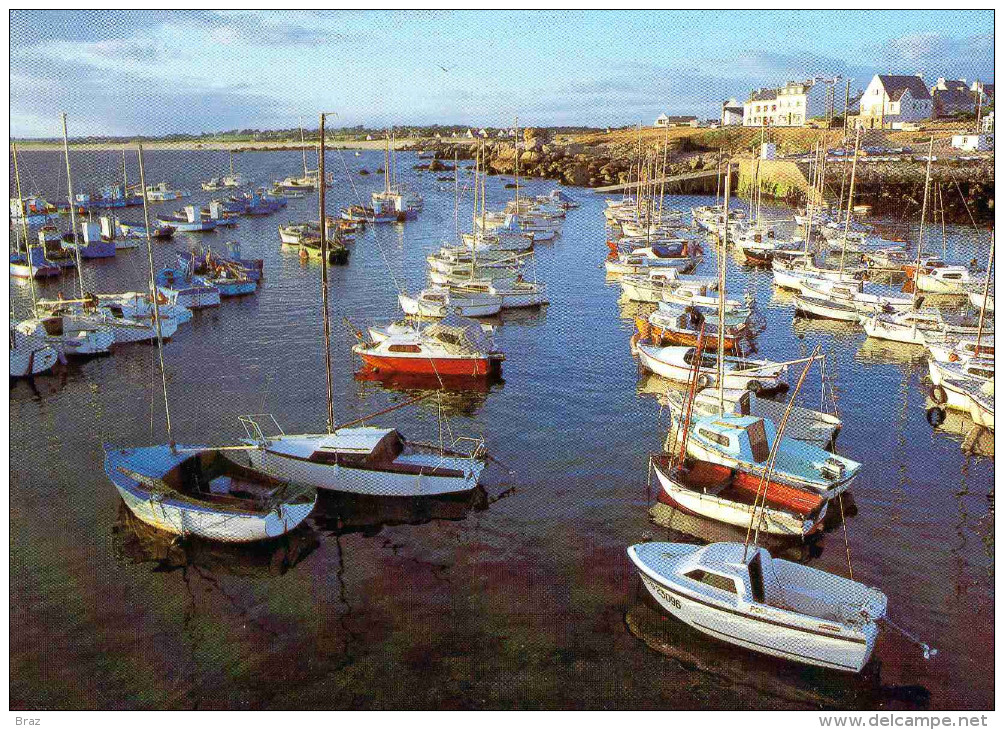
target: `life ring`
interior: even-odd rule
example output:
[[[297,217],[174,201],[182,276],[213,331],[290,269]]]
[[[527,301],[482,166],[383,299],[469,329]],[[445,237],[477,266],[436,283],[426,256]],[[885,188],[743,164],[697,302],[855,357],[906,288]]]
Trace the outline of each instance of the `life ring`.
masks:
[[[927,408],[926,415],[927,422],[933,427],[938,427],[944,423],[946,416],[945,409],[938,407]]]
[[[943,387],[939,385],[934,385],[930,391],[930,397],[937,405],[944,405],[948,401],[947,393]]]

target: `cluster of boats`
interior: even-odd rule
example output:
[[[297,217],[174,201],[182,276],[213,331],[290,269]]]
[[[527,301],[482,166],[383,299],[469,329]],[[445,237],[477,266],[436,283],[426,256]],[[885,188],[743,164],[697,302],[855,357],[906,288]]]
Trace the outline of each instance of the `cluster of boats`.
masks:
[[[787,363],[748,358],[754,326],[749,303],[728,299],[726,286],[727,254],[730,244],[742,264],[764,265],[782,259],[778,251],[795,251],[795,244],[770,234],[755,214],[734,227],[729,206],[730,169],[726,171],[724,202],[691,210],[693,227],[705,230],[718,246],[718,279],[649,270],[642,275],[629,271],[620,282],[625,300],[658,306],[650,315],[638,316],[632,344],[642,366],[668,381],[662,399],[673,419],[662,450],[651,456],[648,469],[659,485],[658,501],[672,509],[746,531],[745,542],[715,542],[705,545],[651,542],[630,546],[627,553],[649,593],[665,611],[705,634],[747,649],[801,663],[859,673],[870,659],[887,607],[887,597],[879,590],[823,570],[772,557],[758,542],[762,534],[776,541],[807,539],[823,531],[828,515],[843,520],[848,491],[862,471],[862,464],[834,452],[834,442],[843,423],[833,414],[796,405],[795,399],[812,363],[823,358],[818,347],[809,357]],[[768,394],[786,392],[785,372],[796,364],[804,365],[790,398],[774,401]],[[617,224],[616,210],[630,211],[642,193],[607,206],[607,221]],[[620,219],[645,218],[636,210]]]

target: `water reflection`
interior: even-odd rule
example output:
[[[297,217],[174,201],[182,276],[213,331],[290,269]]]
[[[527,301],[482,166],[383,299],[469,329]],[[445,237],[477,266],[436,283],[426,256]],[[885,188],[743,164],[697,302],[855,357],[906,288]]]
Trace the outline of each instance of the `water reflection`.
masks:
[[[252,544],[231,544],[191,537],[184,538],[153,527],[136,518],[124,503],[120,501],[117,519],[112,528],[112,539],[115,555],[121,561],[136,564],[153,564],[153,572],[167,572],[197,568],[208,573],[249,576],[260,575],[282,575],[297,566],[319,546],[317,533],[308,526],[304,525],[278,539]]]
[[[321,531],[332,535],[341,536],[351,533],[360,533],[368,537],[377,536],[385,527],[400,525],[420,525],[435,521],[463,521],[472,511],[483,511],[488,508],[489,500],[486,490],[480,486],[471,492],[462,494],[424,497],[386,497],[327,492],[321,493],[309,520]]]
[[[994,459],[994,432],[975,424],[969,415],[955,409],[947,409],[927,398],[924,404],[925,417],[935,433],[941,434],[958,442],[964,453]]]
[[[921,346],[876,338],[866,337],[854,355],[856,362],[869,365],[880,364],[889,364],[912,365],[923,363],[926,359],[926,350]]]

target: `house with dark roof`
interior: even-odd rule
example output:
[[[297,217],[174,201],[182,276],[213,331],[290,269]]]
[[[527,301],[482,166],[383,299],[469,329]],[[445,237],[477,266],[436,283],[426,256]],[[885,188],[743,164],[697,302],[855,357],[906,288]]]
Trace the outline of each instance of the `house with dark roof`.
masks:
[[[933,99],[921,75],[898,75],[876,74],[865,90],[860,102],[859,125],[869,128],[889,128],[900,125],[930,119],[933,113]]]
[[[684,115],[673,116],[663,113],[654,122],[654,127],[678,127],[689,126],[694,127],[698,126],[698,119],[696,116]]]
[[[965,79],[952,80],[941,77],[931,90],[933,105],[933,116],[938,117],[950,117],[960,113],[974,113],[976,109],[976,92],[970,90]]]
[[[825,115],[825,85],[811,80],[801,82],[791,81],[779,88],[763,88],[752,91],[749,100],[744,103],[742,125],[747,126],[791,126],[798,127],[807,126],[810,120]]]

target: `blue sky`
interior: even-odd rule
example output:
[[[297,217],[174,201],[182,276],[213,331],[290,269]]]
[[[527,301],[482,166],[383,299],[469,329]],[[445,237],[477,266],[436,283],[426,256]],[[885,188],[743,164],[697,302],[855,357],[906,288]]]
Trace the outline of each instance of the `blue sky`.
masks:
[[[70,114],[72,134],[150,134],[296,126],[300,115],[314,127],[318,110],[338,112],[337,125],[446,124],[510,125],[515,114],[528,125],[618,125],[651,120],[661,112],[717,116],[720,102],[729,97],[746,98],[751,88],[812,76],[841,74],[862,89],[875,72],[922,73],[930,86],[941,76],[993,81],[993,10],[960,12],[922,11],[771,12],[643,11],[458,12],[454,11],[11,11],[11,133],[15,136],[57,136],[60,110]]]

